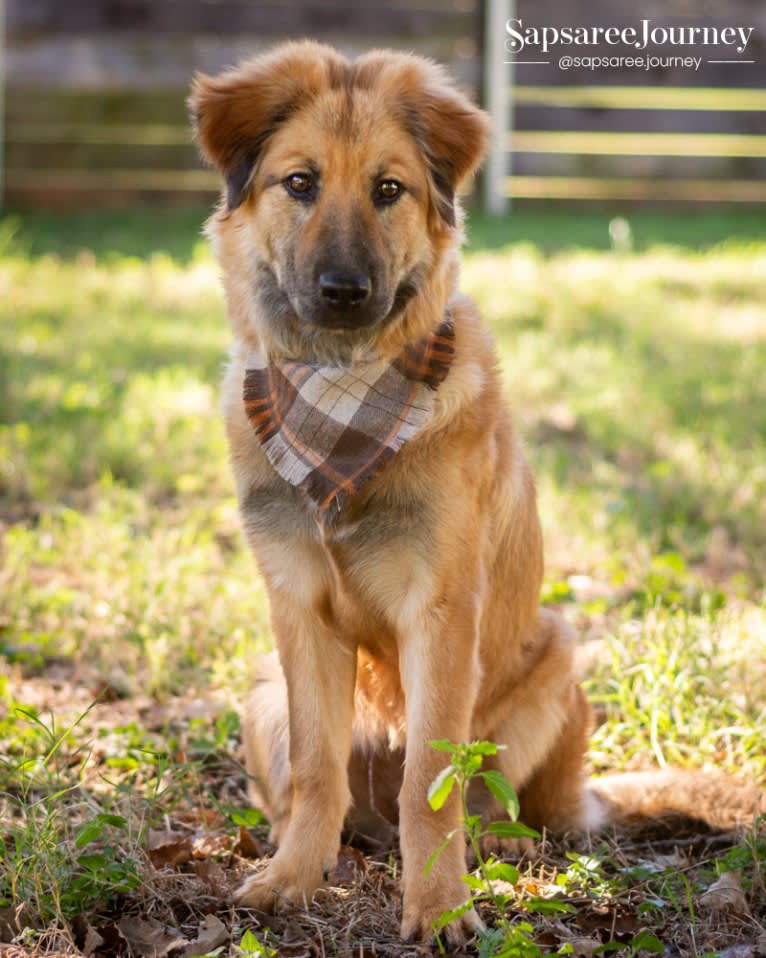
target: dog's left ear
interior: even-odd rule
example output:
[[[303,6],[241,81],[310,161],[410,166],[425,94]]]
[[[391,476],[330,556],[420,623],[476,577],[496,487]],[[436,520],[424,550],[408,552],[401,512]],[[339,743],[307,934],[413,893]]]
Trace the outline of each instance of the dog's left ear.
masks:
[[[380,85],[387,94],[392,109],[399,114],[403,123],[417,142],[427,161],[433,186],[431,201],[438,216],[451,226],[455,226],[455,193],[461,183],[474,172],[484,158],[489,143],[490,117],[454,86],[440,66],[433,62],[415,55],[383,53],[377,51],[360,58],[355,66],[357,74],[372,85]]]
[[[448,86],[439,85],[425,90],[421,99],[417,100],[411,118],[417,137],[424,145],[424,152],[428,160],[434,187],[434,202],[439,216],[451,226],[455,226],[455,194],[460,184],[476,170],[484,158],[488,146],[490,122],[488,115],[457,90]]]

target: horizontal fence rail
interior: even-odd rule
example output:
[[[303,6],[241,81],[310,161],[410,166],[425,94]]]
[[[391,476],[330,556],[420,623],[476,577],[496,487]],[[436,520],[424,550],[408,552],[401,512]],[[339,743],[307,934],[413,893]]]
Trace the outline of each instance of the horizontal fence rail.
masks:
[[[692,180],[665,180],[649,178],[565,177],[547,176],[539,177],[521,175],[507,178],[506,189],[509,196],[531,199],[580,200],[624,200],[654,202],[661,201],[674,201],[704,203],[716,202],[739,203],[766,203],[766,182],[751,181],[747,182],[696,179]]]
[[[352,56],[374,45],[412,49],[443,61],[462,85],[476,92],[483,69],[504,55],[505,3],[475,0],[396,0],[388,8],[374,0],[323,3],[318,0],[152,0],[84,0],[70,5],[54,0],[8,0],[3,176],[5,205],[46,207],[212,202],[220,189],[218,175],[202,166],[190,130],[185,102],[193,70],[212,72],[300,30],[337,45]],[[490,207],[502,211],[507,198],[625,202],[766,203],[766,8],[750,0],[729,0],[725,10],[707,18],[721,27],[733,22],[753,24],[751,64],[691,73],[674,69],[647,74],[618,70],[605,73],[560,73],[556,67],[515,66],[512,90],[505,70],[485,70],[484,102],[514,117],[509,136],[496,136],[499,165],[488,164],[487,194]],[[529,25],[629,24],[643,17],[694,18],[685,0],[653,0],[638,13],[633,0],[595,0],[584,7],[560,0],[515,0],[515,15]]]
[[[766,204],[766,90],[744,88],[544,85],[516,85],[511,91],[518,123],[507,139],[506,148],[514,154],[514,174],[504,180],[504,194],[511,198],[704,203],[716,202]]]
[[[538,153],[568,153],[575,154],[667,156],[766,157],[766,135],[735,134],[681,133],[643,132],[627,133],[620,132],[542,131],[519,131],[509,135],[508,148],[517,152]]]
[[[743,88],[677,87],[616,86],[545,86],[525,85],[516,87],[512,92],[516,103],[566,107],[643,110],[666,109],[706,111],[766,111],[766,90]]]

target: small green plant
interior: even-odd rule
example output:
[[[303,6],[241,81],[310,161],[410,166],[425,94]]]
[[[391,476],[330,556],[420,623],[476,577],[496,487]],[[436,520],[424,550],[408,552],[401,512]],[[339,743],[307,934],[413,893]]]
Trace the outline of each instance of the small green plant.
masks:
[[[140,882],[140,861],[130,852],[134,846],[127,818],[95,804],[82,787],[81,779],[90,754],[86,748],[72,747],[71,735],[88,714],[90,707],[65,729],[59,730],[53,717],[47,722],[32,710],[16,704],[13,719],[19,727],[13,746],[17,751],[4,762],[4,771],[15,782],[0,798],[5,827],[0,835],[0,900],[16,908],[21,924],[56,923],[61,926],[99,903],[136,888]]]
[[[566,857],[572,863],[567,870],[558,874],[556,878],[556,884],[567,890],[577,889],[578,893],[591,897],[597,897],[610,894],[614,887],[614,879],[605,877],[602,860],[594,855],[582,855],[575,852],[567,852]]]
[[[495,755],[502,746],[486,741],[457,744],[444,739],[430,742],[433,749],[450,754],[450,763],[434,780],[428,791],[428,800],[433,810],[440,810],[455,787],[459,792],[461,813],[459,826],[447,835],[426,864],[427,876],[449,842],[459,835],[467,839],[477,863],[476,873],[462,876],[473,896],[462,905],[441,914],[434,927],[440,951],[445,953],[439,934],[447,924],[464,914],[478,901],[486,901],[494,905],[499,916],[497,926],[492,930],[480,933],[480,958],[531,958],[540,954],[540,949],[530,937],[532,926],[525,922],[512,922],[507,916],[507,908],[513,896],[498,889],[498,882],[505,887],[517,884],[520,876],[516,866],[497,859],[493,854],[485,856],[482,851],[482,838],[491,837],[507,840],[539,838],[539,834],[518,821],[519,801],[515,790],[499,770],[482,768],[485,757]],[[508,820],[491,822],[485,825],[480,815],[471,814],[468,801],[468,787],[474,779],[480,779],[507,812]]]
[[[746,876],[750,875],[754,878],[764,882],[763,872],[766,867],[766,815],[761,815],[743,835],[740,842],[721,856],[716,863],[717,868],[720,873],[731,871],[740,871]]]
[[[124,849],[129,836],[127,820],[119,815],[100,813],[79,827],[72,838],[67,815],[73,813],[72,805],[62,804],[63,795],[57,792],[38,801],[28,802],[21,807],[23,820],[13,822],[0,840],[0,853],[3,863],[0,873],[0,898],[22,908],[22,918],[65,925],[67,921],[89,910],[97,904],[135,889],[141,881],[140,861]]]
[[[623,958],[635,958],[644,953],[664,954],[666,946],[653,934],[646,930],[641,930],[626,944],[615,941],[607,942],[594,950],[593,955],[605,955],[619,952]]]
[[[276,958],[278,951],[266,943],[261,943],[252,931],[246,930],[236,948],[236,953],[243,958]]]
[[[63,889],[61,897],[62,914],[66,917],[72,917],[86,911],[98,902],[129,891],[138,886],[140,879],[140,863],[137,858],[126,854],[119,842],[127,835],[129,826],[125,817],[103,812],[83,824],[77,831],[74,838],[74,854],[64,868],[70,872],[70,877]]]

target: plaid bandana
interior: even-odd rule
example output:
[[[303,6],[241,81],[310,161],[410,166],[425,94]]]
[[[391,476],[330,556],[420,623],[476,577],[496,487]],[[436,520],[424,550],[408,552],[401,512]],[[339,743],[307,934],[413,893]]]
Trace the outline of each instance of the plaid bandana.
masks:
[[[271,362],[254,350],[248,357],[244,382],[244,409],[269,460],[281,477],[306,491],[323,511],[336,501],[338,508],[379,473],[403,445],[418,433],[432,412],[435,391],[448,373],[454,350],[454,329],[448,317],[434,333],[407,347],[394,361],[380,360],[343,368],[288,361]]]

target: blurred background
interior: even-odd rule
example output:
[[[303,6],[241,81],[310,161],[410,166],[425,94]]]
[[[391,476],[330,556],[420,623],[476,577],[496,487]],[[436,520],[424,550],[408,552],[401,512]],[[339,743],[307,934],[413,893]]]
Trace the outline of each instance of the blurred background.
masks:
[[[201,168],[190,136],[184,100],[193,71],[214,72],[283,39],[310,36],[334,44],[350,56],[377,45],[420,52],[440,60],[473,95],[492,106],[501,150],[513,149],[513,179],[496,175],[491,191],[523,199],[765,204],[766,200],[766,7],[762,0],[606,0],[586,3],[563,0],[518,0],[514,3],[474,0],[399,0],[385,5],[372,0],[158,0],[7,0],[4,186],[3,202],[8,209],[147,204],[207,204],[218,189],[215,174]],[[699,69],[659,66],[650,69],[558,70],[555,54],[550,65],[517,65],[513,75],[502,63],[505,20],[512,15],[528,26],[634,25],[643,17],[662,25],[753,27],[745,54],[722,47],[652,47],[657,56],[731,57],[737,63],[703,63]],[[630,47],[601,45],[597,50],[560,46],[559,53],[636,54]],[[518,54],[516,60],[541,59]]]

